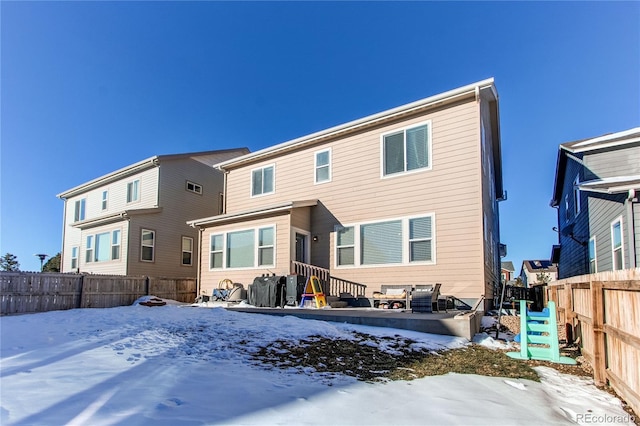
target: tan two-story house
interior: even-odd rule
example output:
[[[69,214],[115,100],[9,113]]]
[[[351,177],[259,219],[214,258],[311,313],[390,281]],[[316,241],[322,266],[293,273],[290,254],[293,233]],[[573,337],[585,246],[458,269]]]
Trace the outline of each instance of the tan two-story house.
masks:
[[[198,253],[198,233],[185,223],[188,219],[202,215],[216,214],[222,212],[223,173],[211,165],[248,153],[248,148],[193,153],[154,156],[68,190],[58,195],[64,202],[63,225],[63,244],[61,256],[61,272],[75,272],[120,275],[143,275],[159,277],[196,277]]]
[[[384,284],[419,284],[442,283],[441,292],[472,304],[485,296],[487,307],[500,280],[498,201],[503,195],[498,97],[493,79],[488,79],[222,162],[216,166],[226,175],[224,213],[189,221],[190,225],[200,230],[201,266],[199,273],[201,290],[208,293],[224,278],[247,285],[262,274],[288,275],[303,264],[325,269],[332,278],[365,284],[367,297]]]

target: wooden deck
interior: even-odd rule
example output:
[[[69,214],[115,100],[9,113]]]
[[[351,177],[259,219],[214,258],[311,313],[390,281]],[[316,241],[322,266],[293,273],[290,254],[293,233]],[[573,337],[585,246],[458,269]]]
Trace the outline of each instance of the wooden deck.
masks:
[[[409,310],[393,310],[369,308],[333,308],[324,309],[302,308],[261,308],[237,305],[233,306],[229,305],[227,309],[239,312],[268,315],[289,316],[294,316],[305,319],[311,319],[334,322],[338,322],[381,327],[404,329],[435,334],[457,336],[472,340],[474,335],[480,331],[481,314],[473,311],[452,311],[437,313],[413,313]]]

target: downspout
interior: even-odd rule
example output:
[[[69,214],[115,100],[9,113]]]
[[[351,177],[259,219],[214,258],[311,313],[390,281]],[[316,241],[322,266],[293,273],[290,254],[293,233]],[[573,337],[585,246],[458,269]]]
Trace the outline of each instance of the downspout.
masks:
[[[63,208],[63,221],[62,238],[62,242],[60,262],[60,273],[65,273],[64,269],[65,249],[64,251],[66,232],[66,219],[67,203],[68,199],[63,199],[64,203]],[[80,253],[78,247],[78,257],[79,255],[78,263],[78,267],[79,265]]]
[[[201,282],[202,260],[202,235],[204,230],[202,227],[198,227],[198,260],[196,276],[196,299],[198,298],[201,292]]]
[[[634,268],[638,267],[638,264],[636,256],[636,239],[635,237],[636,233],[635,224],[634,209],[633,205],[638,202],[635,189],[630,189],[628,192],[628,196],[625,201],[627,213],[627,218],[628,222],[627,229],[628,236],[627,239],[629,242],[629,268]]]
[[[221,207],[222,209],[221,214],[226,214],[227,212],[227,178],[229,171],[225,169],[224,168],[223,175],[223,184],[222,203]]]

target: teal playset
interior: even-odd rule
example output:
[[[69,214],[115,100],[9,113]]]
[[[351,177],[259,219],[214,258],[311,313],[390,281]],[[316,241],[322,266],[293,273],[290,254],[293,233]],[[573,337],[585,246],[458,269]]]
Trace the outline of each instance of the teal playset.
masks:
[[[527,310],[527,300],[520,300],[521,331],[515,340],[520,341],[521,349],[519,352],[508,352],[507,355],[512,358],[529,360],[530,359],[547,361],[565,364],[576,364],[575,360],[569,357],[564,356],[560,356],[556,308],[555,302],[549,301],[546,308],[541,312],[534,312]]]

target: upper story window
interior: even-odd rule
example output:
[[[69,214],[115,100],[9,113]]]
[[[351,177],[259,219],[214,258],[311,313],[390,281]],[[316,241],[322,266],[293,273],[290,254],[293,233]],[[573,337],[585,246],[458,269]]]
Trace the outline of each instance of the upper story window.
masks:
[[[84,220],[85,218],[86,206],[86,199],[85,198],[75,201],[74,220],[75,222]]]
[[[624,269],[624,256],[623,241],[622,224],[622,220],[623,219],[619,218],[611,224],[612,253],[613,265],[613,270],[620,270]]]
[[[140,188],[140,183],[139,179],[131,182],[130,181],[127,185],[127,203],[135,202],[139,200],[140,194],[139,192]]]
[[[105,190],[102,192],[101,201],[101,209],[104,210],[102,211],[107,210],[108,206],[108,192],[109,191]]]
[[[203,191],[201,185],[188,181],[186,183],[186,190],[201,195]]]
[[[193,249],[193,238],[189,237],[182,237],[182,265],[187,266],[192,266]]]
[[[578,216],[581,210],[580,197],[579,180],[579,176],[576,176],[576,177],[573,183],[573,190],[574,212],[574,216]]]
[[[262,168],[252,170],[252,196],[256,196],[270,194],[274,192],[274,183],[275,165],[270,165]]]
[[[389,133],[382,136],[382,168],[383,176],[387,176],[400,173],[404,173],[422,169],[429,169],[431,166],[431,159],[430,122]]]
[[[315,183],[322,183],[331,181],[331,149],[327,149],[315,153]]]

